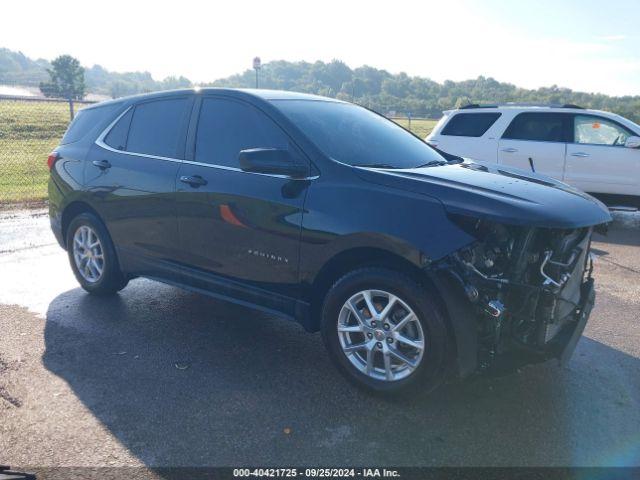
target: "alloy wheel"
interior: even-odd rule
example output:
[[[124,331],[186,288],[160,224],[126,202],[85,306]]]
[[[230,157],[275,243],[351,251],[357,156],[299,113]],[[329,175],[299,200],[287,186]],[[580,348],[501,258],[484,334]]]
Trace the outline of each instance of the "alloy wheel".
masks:
[[[82,225],[76,231],[73,238],[73,257],[78,271],[85,280],[91,283],[97,283],[101,278],[104,271],[104,251],[99,238],[95,231],[90,227],[86,225]]]
[[[344,304],[339,313],[337,329],[342,351],[353,366],[369,377],[384,381],[396,381],[407,377],[417,369],[422,360],[425,347],[425,340],[422,326],[414,312],[407,303],[397,296],[383,290],[363,290],[350,297]]]

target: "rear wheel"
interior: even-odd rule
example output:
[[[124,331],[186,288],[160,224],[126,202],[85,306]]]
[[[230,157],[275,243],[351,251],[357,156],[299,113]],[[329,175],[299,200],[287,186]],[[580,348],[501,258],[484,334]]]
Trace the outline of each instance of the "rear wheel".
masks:
[[[128,281],[120,270],[112,241],[106,229],[102,223],[95,215],[88,213],[82,213],[72,220],[67,231],[67,250],[72,269],[76,278],[84,290],[93,294],[104,295],[116,293],[127,285]]]
[[[447,335],[443,317],[425,289],[409,277],[396,271],[380,268],[365,268],[349,273],[336,282],[327,294],[324,304],[322,319],[322,332],[325,343],[334,362],[346,377],[357,385],[375,392],[394,394],[415,388],[430,390],[439,385],[444,376],[446,359]]]

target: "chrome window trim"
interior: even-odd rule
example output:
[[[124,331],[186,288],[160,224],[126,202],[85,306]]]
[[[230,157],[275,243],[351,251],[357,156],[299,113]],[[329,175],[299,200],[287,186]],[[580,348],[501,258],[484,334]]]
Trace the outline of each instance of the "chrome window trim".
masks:
[[[183,160],[182,163],[184,163],[199,166],[212,168],[249,174],[279,178],[291,180],[311,180],[319,178],[319,175],[311,176],[300,178],[293,178],[287,175],[273,174],[254,172],[245,171],[239,168],[222,165],[199,162],[187,160]]]
[[[94,142],[98,146],[112,152],[133,156],[137,156],[173,162],[182,163],[182,160],[171,157],[166,157],[134,152],[125,151],[116,149],[106,144],[104,140],[108,134],[118,121],[132,109],[135,105],[131,105],[115,118],[116,119],[107,126]]]
[[[184,163],[193,165],[213,168],[230,171],[240,172],[246,174],[251,174],[293,180],[313,180],[319,178],[319,175],[312,176],[296,179],[285,175],[261,173],[257,172],[248,172],[239,168],[215,164],[192,161],[141,153],[125,151],[116,149],[106,144],[104,139],[119,120],[132,109],[136,105],[131,105],[113,120],[102,132],[97,138],[94,143],[98,146],[112,152],[131,156],[148,158],[177,163]]]

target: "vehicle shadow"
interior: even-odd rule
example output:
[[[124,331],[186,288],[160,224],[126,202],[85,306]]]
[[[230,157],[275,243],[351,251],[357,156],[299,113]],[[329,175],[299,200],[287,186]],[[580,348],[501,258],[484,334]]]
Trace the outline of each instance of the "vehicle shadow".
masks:
[[[520,374],[494,379],[478,378],[448,384],[429,396],[415,396],[393,401],[367,395],[345,382],[330,363],[319,336],[306,333],[297,325],[146,280],[137,280],[113,298],[96,298],[76,289],[60,294],[49,306],[46,320],[44,366],[69,384],[79,399],[131,453],[151,468],[163,466],[296,465],[330,466],[345,465],[629,465],[640,458],[637,426],[640,420],[640,361],[634,357],[584,337],[568,369],[549,364],[526,368]]]

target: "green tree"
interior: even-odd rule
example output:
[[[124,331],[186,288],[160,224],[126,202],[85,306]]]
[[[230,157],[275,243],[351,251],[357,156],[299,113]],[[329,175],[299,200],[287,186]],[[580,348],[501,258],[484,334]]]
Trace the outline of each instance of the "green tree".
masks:
[[[71,100],[81,100],[85,94],[84,68],[81,66],[79,61],[70,55],[62,55],[53,60],[51,64],[52,68],[46,69],[51,79],[47,82],[41,82],[40,89],[45,96],[64,98]]]
[[[454,108],[455,106],[456,110],[458,108],[464,107],[464,106],[472,104],[471,100],[466,96],[461,96],[457,98]]]

